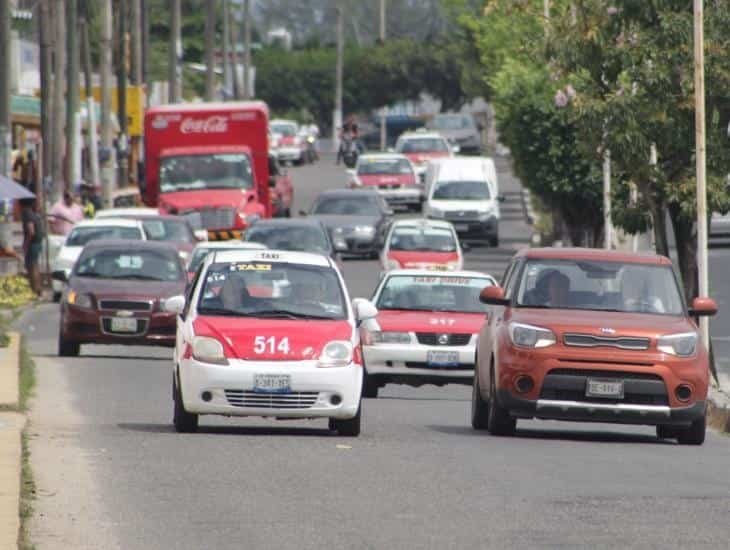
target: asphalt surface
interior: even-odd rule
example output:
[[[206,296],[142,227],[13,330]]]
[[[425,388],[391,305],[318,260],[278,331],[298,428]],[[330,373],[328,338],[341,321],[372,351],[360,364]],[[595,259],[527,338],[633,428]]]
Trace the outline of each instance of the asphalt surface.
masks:
[[[40,385],[35,407],[62,398],[74,411],[74,419],[32,424],[36,442],[48,437],[68,452],[57,472],[44,472],[43,515],[32,522],[31,539],[47,525],[63,525],[63,507],[76,507],[95,520],[84,527],[90,548],[113,545],[125,549],[362,548],[725,548],[729,546],[730,482],[730,438],[712,432],[703,447],[684,447],[656,440],[653,428],[520,421],[516,438],[497,438],[473,431],[469,424],[470,388],[461,386],[409,388],[391,385],[363,404],[363,432],[359,438],[339,438],[327,431],[325,421],[281,422],[253,419],[202,418],[199,434],[179,435],[172,429],[170,350],[85,346],[79,359],[55,358],[58,315],[56,305],[45,305],[29,312],[19,321],[37,358]],[[528,243],[530,232],[522,217],[518,186],[499,161],[500,185],[509,198],[503,208],[502,249],[476,248],[467,254],[466,267],[500,276],[513,250]],[[344,172],[326,158],[314,166],[293,169],[297,209],[307,207],[319,191],[344,184]],[[347,260],[344,268],[351,296],[369,296],[378,280],[377,262]],[[90,479],[88,494],[78,488],[66,503],[52,500],[76,482],[74,456],[83,457],[84,471]],[[36,538],[38,549],[64,547],[63,539],[46,535]],[[712,265],[728,273],[730,256],[723,250],[713,252]],[[724,284],[720,303],[730,303],[730,285]],[[31,464],[40,468],[50,457],[34,456]]]

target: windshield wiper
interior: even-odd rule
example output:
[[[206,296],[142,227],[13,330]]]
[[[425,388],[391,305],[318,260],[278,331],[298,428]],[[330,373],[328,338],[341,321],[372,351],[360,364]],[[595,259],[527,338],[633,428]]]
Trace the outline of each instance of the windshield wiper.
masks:
[[[106,276],[100,273],[94,272],[89,272],[87,273],[76,273],[75,275],[79,277],[98,278],[106,277]]]
[[[141,274],[128,274],[126,275],[113,277],[119,279],[134,279],[139,280],[160,281],[164,280],[153,276]]]
[[[271,310],[267,310],[255,311],[250,314],[261,317],[270,317],[274,318],[279,317],[294,319],[332,319],[332,317],[328,316],[297,312],[283,309],[275,309]]]
[[[225,308],[198,308],[198,313],[206,314],[210,315],[229,316],[247,316],[246,314],[233,310]]]

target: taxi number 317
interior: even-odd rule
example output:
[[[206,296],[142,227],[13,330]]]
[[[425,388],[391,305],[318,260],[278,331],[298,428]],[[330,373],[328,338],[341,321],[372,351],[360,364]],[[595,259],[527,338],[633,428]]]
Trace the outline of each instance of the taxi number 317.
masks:
[[[272,353],[280,352],[284,354],[289,354],[290,350],[289,339],[285,337],[278,340],[273,336],[266,337],[264,336],[256,336],[254,342],[254,352],[257,354]]]

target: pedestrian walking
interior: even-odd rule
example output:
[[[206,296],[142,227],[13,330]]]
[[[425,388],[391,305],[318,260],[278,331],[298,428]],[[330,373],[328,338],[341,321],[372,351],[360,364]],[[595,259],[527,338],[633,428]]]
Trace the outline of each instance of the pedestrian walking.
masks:
[[[23,233],[23,246],[25,265],[26,270],[32,290],[40,297],[42,292],[39,267],[39,262],[43,244],[44,232],[42,220],[36,209],[36,199],[25,199],[21,202],[22,212],[21,217]]]
[[[66,190],[58,201],[53,205],[49,214],[49,232],[56,235],[68,235],[75,224],[84,219],[84,213],[80,205],[74,201],[73,196],[70,191]]]

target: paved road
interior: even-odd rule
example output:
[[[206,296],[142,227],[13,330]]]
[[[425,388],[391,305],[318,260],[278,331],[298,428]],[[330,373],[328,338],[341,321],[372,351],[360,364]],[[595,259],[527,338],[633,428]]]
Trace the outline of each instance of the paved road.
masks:
[[[48,304],[26,314],[19,324],[28,335],[38,363],[39,388],[31,419],[31,449],[39,495],[30,532],[39,550],[60,548],[187,549],[298,548],[618,548],[719,548],[728,547],[730,502],[730,438],[712,433],[701,449],[658,442],[650,428],[520,421],[516,438],[505,439],[474,432],[468,425],[470,389],[465,387],[385,388],[380,399],[364,401],[364,430],[360,438],[339,438],[329,433],[323,421],[299,423],[256,420],[203,419],[201,434],[177,435],[171,428],[170,352],[152,349],[85,346],[79,359],[55,358],[57,307]],[[520,217],[517,185],[500,166],[502,189],[509,194],[502,231],[504,250],[477,249],[468,254],[467,266],[500,275],[512,250],[526,243],[530,233]],[[343,173],[324,159],[318,166],[294,169],[298,208],[307,206],[319,190],[341,185]],[[373,261],[346,261],[345,272],[352,295],[368,296],[375,284],[379,268]]]

